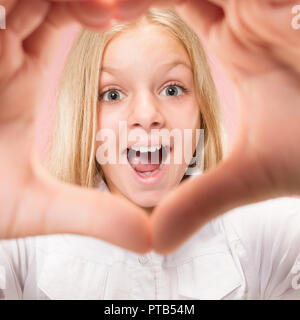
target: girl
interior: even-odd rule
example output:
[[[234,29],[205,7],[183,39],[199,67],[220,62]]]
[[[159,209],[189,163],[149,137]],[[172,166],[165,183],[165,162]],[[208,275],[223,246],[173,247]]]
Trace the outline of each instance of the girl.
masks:
[[[79,38],[70,55],[63,80],[49,169],[60,180],[91,188],[95,187],[127,199],[145,209],[149,214],[165,195],[185,179],[192,179],[187,173],[188,165],[196,148],[197,129],[204,130],[204,157],[202,167],[207,170],[217,165],[223,158],[221,126],[219,115],[217,94],[204,53],[198,38],[172,10],[151,9],[145,16],[131,23],[115,25],[111,30],[101,34],[84,31]],[[280,198],[236,209],[207,224],[176,251],[168,255],[159,255],[152,251],[144,255],[139,255],[97,239],[80,236],[60,235],[5,241],[1,241],[0,254],[0,285],[2,297],[8,299],[273,299],[300,298],[299,282],[300,258],[299,252],[300,236],[298,231],[300,203],[299,199]],[[170,139],[168,143],[161,142],[161,136],[151,134],[155,128],[157,133],[175,130],[183,135],[185,130],[192,132],[192,138],[179,147],[192,147],[193,152],[187,162],[175,163],[177,139]],[[106,142],[106,154],[116,145],[119,151],[113,161],[102,163],[105,153],[98,152]],[[116,139],[98,139],[98,131],[108,130],[115,134]],[[137,129],[142,133],[138,141],[129,140],[129,134]],[[157,154],[159,163],[153,164],[149,159],[150,154]],[[120,142],[126,131],[125,147]],[[120,122],[126,123],[126,127],[120,128]],[[126,157],[125,162],[121,164],[121,157]]]

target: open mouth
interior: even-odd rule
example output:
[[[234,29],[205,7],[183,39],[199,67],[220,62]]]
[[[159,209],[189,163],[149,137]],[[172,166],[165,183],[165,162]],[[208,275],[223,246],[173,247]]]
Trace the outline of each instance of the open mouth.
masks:
[[[152,177],[156,175],[164,166],[170,152],[171,151],[169,146],[158,145],[154,146],[132,146],[131,148],[127,148],[127,158],[130,165],[140,177],[145,178]]]

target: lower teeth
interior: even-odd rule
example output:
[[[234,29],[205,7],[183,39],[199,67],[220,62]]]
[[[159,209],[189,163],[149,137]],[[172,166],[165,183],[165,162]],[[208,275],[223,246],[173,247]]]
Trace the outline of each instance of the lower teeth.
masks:
[[[144,175],[144,176],[148,176],[152,174],[152,172],[154,172],[154,171],[149,171],[149,172],[140,172],[139,174]],[[156,170],[155,170],[156,171]]]

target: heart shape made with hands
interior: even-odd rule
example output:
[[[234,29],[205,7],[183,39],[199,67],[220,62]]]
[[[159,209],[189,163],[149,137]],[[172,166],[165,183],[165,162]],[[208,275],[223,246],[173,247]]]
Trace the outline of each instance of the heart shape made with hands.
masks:
[[[237,206],[278,196],[297,193],[299,189],[300,173],[299,163],[300,153],[297,142],[300,132],[298,120],[300,116],[299,101],[299,32],[290,28],[291,10],[297,1],[271,0],[202,0],[167,1],[81,0],[0,0],[0,5],[5,6],[7,14],[7,30],[0,30],[0,172],[1,176],[0,187],[0,238],[12,238],[42,234],[73,233],[96,237],[136,252],[145,252],[152,248],[161,253],[168,253],[176,248],[207,221]],[[198,34],[205,38],[211,49],[219,56],[235,85],[239,110],[239,135],[232,152],[218,167],[191,181],[185,181],[165,198],[154,211],[150,218],[139,208],[125,200],[110,194],[103,194],[96,190],[89,190],[58,181],[49,175],[42,166],[35,150],[33,129],[36,113],[46,88],[48,68],[63,27],[76,20],[93,30],[107,27],[112,19],[124,20],[136,18],[152,5],[167,6],[174,5],[181,16]]]

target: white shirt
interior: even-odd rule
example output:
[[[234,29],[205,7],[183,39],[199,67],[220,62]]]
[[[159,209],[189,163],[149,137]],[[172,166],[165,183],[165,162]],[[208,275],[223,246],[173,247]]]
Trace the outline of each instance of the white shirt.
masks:
[[[300,299],[300,199],[292,198],[279,198],[245,206],[230,211],[204,226],[176,251],[168,255],[159,255],[152,251],[142,256],[97,239],[75,235],[57,235],[33,237],[15,240],[0,240],[0,299],[153,299]]]

